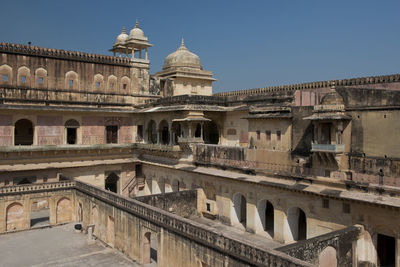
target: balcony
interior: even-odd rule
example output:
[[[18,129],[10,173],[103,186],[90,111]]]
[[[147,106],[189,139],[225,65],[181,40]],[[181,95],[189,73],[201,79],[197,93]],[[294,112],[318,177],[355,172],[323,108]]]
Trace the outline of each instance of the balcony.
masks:
[[[344,152],[344,144],[319,144],[313,143],[312,146],[312,152],[325,152],[336,153],[340,153]]]

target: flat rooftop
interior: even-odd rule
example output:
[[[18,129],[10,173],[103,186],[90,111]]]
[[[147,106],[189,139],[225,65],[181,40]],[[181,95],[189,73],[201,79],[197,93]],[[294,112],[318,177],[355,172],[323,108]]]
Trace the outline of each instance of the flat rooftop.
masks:
[[[102,242],[97,241],[89,245],[87,241],[87,235],[75,232],[74,228],[74,224],[65,224],[67,225],[58,226],[51,228],[45,228],[19,232],[0,235],[0,266],[6,266],[10,267],[17,266],[33,266],[37,267],[42,266],[108,266],[143,266],[134,262],[118,251],[106,246]],[[156,266],[155,264],[149,265],[144,266]]]

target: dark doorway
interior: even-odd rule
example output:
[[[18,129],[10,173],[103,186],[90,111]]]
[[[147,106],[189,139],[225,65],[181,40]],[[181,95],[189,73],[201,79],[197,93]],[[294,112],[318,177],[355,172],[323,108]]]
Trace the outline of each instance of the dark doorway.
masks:
[[[67,144],[77,144],[77,129],[79,128],[79,124],[76,120],[72,119],[66,121],[65,125],[66,131],[66,138]]]
[[[197,138],[201,137],[201,126],[199,122],[196,126],[195,135],[196,139]]]
[[[204,126],[204,132],[203,139],[206,144],[218,144],[219,142],[219,135],[218,126],[212,120],[211,122],[207,122]]]
[[[67,128],[67,144],[76,144],[77,138],[77,129],[75,128]]]
[[[321,125],[321,144],[330,144],[331,142],[331,124],[329,123],[324,123],[322,124]]]
[[[395,242],[395,238],[393,237],[380,234],[378,234],[377,237],[377,246],[378,262],[378,266],[383,267],[395,267],[395,262],[396,254],[395,249],[396,247]]]
[[[114,126],[106,126],[106,140],[107,144],[118,143],[118,126],[112,125]]]
[[[114,173],[112,173],[108,175],[105,181],[105,189],[112,192],[117,193],[118,193],[118,187],[119,177]]]
[[[14,144],[17,145],[33,145],[33,139],[34,135],[33,126],[32,122],[26,119],[20,119],[22,120],[18,120],[15,124],[14,135]]]
[[[306,216],[304,212],[300,208],[298,222],[299,229],[298,236],[298,240],[305,240],[306,238],[307,227],[306,224]]]
[[[143,140],[143,125],[138,125],[137,128],[137,141],[139,141],[139,142]]]
[[[148,143],[152,143],[153,144],[157,143],[157,138],[156,123],[152,120],[148,123],[147,134],[147,139]]]
[[[264,231],[266,231],[273,239],[274,231],[274,208],[272,204],[268,201],[266,202],[265,215],[265,220]]]
[[[169,144],[169,128],[168,123],[164,120],[160,122],[159,127],[159,128],[161,132],[161,144],[165,145]]]

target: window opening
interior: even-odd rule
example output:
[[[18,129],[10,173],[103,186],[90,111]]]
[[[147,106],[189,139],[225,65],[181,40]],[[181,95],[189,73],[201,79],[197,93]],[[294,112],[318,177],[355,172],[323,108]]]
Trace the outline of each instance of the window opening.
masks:
[[[265,132],[266,136],[266,140],[269,141],[271,140],[271,131],[267,131]]]
[[[277,136],[277,141],[281,141],[281,131],[278,131],[276,132]]]
[[[8,75],[6,74],[5,73],[2,77],[2,81],[5,82],[9,81],[8,80]]]
[[[44,78],[40,77],[38,79],[38,84],[41,85],[43,84],[43,79]]]
[[[118,143],[118,126],[117,126],[113,125],[115,126],[106,126],[106,140],[107,144],[116,143]]]
[[[21,76],[21,81],[24,85],[26,82],[26,76]]]

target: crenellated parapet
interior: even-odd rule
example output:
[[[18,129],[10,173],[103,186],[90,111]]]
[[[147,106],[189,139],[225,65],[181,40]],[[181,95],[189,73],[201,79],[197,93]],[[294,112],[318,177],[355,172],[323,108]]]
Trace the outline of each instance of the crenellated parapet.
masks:
[[[97,54],[88,53],[76,51],[71,51],[60,49],[55,49],[35,46],[19,44],[8,43],[2,42],[0,45],[0,52],[18,54],[26,55],[47,57],[61,59],[66,59],[71,60],[88,62],[105,64],[122,65],[129,66],[131,62],[131,59]]]
[[[379,84],[389,83],[400,82],[400,74],[392,74],[390,75],[386,75],[365,77],[348,79],[344,79],[331,81],[321,81],[305,83],[275,86],[233,91],[226,92],[222,92],[213,94],[215,96],[242,96],[263,94],[265,93],[281,91],[291,91],[312,89],[329,88],[334,81],[336,86],[361,86]]]

